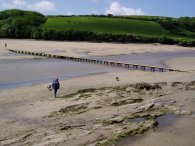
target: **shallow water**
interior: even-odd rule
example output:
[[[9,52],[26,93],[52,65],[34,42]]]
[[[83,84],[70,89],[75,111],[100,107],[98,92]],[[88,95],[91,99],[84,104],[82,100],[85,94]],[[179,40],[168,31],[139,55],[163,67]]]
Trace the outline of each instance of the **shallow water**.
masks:
[[[0,90],[30,85],[40,83],[48,82],[58,77],[60,80],[73,78],[81,76],[84,76],[92,74],[109,72],[113,72],[125,70],[125,69],[96,65],[84,63],[74,62],[57,59],[35,59],[31,60],[23,59],[20,59],[16,60],[0,60],[0,73],[1,77],[0,82]]]
[[[177,115],[173,114],[166,114],[157,118],[158,126],[159,129],[161,129],[172,125],[177,118],[178,118]]]
[[[55,59],[48,59],[42,58],[44,59],[17,59],[13,60],[7,59],[0,60],[0,90],[19,87],[40,83],[44,83],[49,82],[55,78],[58,77],[60,80],[73,78],[93,74],[109,72],[126,71],[125,69],[120,68],[97,65],[87,63],[73,62],[65,60]],[[163,63],[163,61],[174,58],[181,57],[195,57],[195,51],[182,51],[178,52],[162,52],[150,53],[134,54],[114,56],[101,57],[94,57],[102,60],[111,60],[118,61],[122,62],[122,61],[131,63],[140,64],[159,66],[166,67]],[[25,55],[13,53],[7,52],[9,53],[0,54],[1,55],[9,57],[25,56]]]
[[[167,114],[163,115],[157,118],[158,126],[158,130],[161,130],[172,125],[178,117],[176,115],[172,114]],[[145,136],[143,135],[135,135],[137,136],[133,136],[125,138],[120,141],[115,145],[118,146],[129,146],[134,143],[135,143],[140,140],[144,139]],[[144,118],[136,118],[135,121],[132,122],[143,122],[144,120]]]
[[[129,122],[144,122],[145,120],[145,118],[141,117],[137,117],[139,118],[129,119]]]
[[[108,60],[128,62],[128,63],[137,64],[150,65],[154,66],[167,67],[163,62],[170,59],[181,57],[195,57],[195,51],[180,51],[176,52],[163,52],[145,53],[132,54],[126,55],[113,56],[101,57],[96,57],[103,60]]]

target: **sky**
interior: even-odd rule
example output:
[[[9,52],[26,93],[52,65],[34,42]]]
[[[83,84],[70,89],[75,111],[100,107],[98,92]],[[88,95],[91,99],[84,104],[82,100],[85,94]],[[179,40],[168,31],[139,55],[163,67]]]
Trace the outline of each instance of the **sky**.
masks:
[[[2,10],[17,8],[17,9],[30,10],[37,11],[47,15],[81,15],[102,14],[125,15],[148,15],[159,16],[178,17],[182,17],[186,16],[191,17],[195,17],[195,0],[0,0],[0,11],[4,11]]]

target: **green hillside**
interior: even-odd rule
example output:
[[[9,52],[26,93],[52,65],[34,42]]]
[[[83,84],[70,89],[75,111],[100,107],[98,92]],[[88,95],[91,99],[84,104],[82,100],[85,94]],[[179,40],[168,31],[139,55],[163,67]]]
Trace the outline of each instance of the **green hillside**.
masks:
[[[188,46],[195,47],[195,17],[185,17],[175,18],[156,16],[112,16],[110,13],[108,16],[104,15],[77,16],[45,16],[37,12],[30,11],[26,11],[15,9],[10,10],[0,11],[0,38],[18,38],[33,39],[56,40],[79,41],[102,42],[134,43],[154,43],[171,44],[175,44],[184,46]]]
[[[156,36],[160,36],[164,34],[168,34],[169,32],[158,24],[158,23],[151,21],[138,20],[119,18],[114,18],[90,17],[76,16],[74,17],[49,17],[45,24],[44,23],[43,28],[48,28],[58,30],[65,30],[63,31],[72,30],[87,31],[91,32],[104,33],[125,34],[143,35]]]
[[[186,23],[186,20],[175,18],[164,17],[156,16],[137,16],[115,17],[103,17],[81,16],[63,17],[59,17],[55,16],[57,17],[48,17],[48,18],[45,24],[43,24],[42,28],[47,29],[59,30],[64,31],[72,30],[79,31],[85,31],[97,33],[120,34],[128,34],[137,35],[158,37],[164,35],[168,36],[172,38],[186,40],[194,39],[195,37],[195,31],[191,31],[191,29],[189,30],[187,25],[182,23]]]

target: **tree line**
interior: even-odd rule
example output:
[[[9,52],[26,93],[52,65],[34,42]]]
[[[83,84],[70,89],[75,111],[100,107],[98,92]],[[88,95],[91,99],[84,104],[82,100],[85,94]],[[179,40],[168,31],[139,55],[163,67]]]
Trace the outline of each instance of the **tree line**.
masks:
[[[191,31],[191,32],[195,33],[195,17],[181,17],[177,19],[166,17],[165,18],[157,20],[158,23],[163,27],[168,30],[172,33],[175,34],[184,35],[186,34],[182,33],[182,29],[185,30]],[[195,37],[195,34],[192,34],[191,37]]]
[[[195,40],[180,40],[168,37],[169,36],[163,35],[159,37],[153,36],[134,35],[128,34],[122,34],[102,33],[98,33],[85,31],[81,31],[71,30],[65,31],[49,29],[36,29],[33,33],[31,37],[33,39],[55,40],[59,40],[76,41],[81,41],[100,42],[108,42],[127,43],[157,43],[174,45],[175,44],[188,47],[195,47]]]
[[[14,9],[10,10],[7,10],[0,12],[0,37],[13,38],[31,38],[31,35],[37,27],[46,22],[47,18],[43,15],[37,12],[29,11],[25,11]]]

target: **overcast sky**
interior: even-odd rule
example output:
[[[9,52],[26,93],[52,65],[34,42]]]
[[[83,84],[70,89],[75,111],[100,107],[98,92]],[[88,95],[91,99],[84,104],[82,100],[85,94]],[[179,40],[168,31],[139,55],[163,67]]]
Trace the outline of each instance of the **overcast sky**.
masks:
[[[195,0],[0,0],[0,11],[7,9],[12,9],[14,8],[28,10],[33,10],[38,11],[45,14],[62,15],[74,15],[95,14],[102,14],[125,15],[151,15],[162,16],[179,17],[184,16],[195,17]]]

